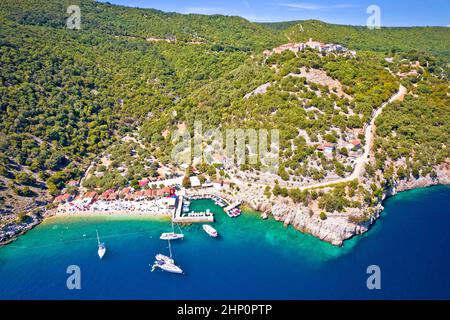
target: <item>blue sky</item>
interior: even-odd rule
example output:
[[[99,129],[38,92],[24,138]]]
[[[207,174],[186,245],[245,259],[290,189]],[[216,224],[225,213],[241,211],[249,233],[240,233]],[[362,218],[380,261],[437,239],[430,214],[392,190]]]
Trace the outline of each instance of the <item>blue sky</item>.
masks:
[[[371,0],[367,1],[343,0],[321,0],[317,1],[285,0],[155,0],[108,0],[111,3],[144,8],[153,8],[165,11],[184,13],[239,15],[249,20],[260,22],[283,21],[311,19],[317,19],[331,23],[359,25],[365,25],[368,17],[366,10],[369,5],[378,5],[381,10],[381,26],[450,26],[450,0]]]

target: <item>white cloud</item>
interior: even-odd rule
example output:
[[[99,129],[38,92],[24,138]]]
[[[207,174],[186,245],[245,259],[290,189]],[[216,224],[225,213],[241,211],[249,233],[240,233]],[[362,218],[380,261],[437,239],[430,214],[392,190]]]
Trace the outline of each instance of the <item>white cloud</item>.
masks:
[[[318,10],[335,9],[339,9],[352,8],[356,7],[355,5],[351,4],[345,4],[347,3],[328,5],[322,5],[318,4],[301,2],[302,3],[288,3],[280,4],[281,6],[289,8],[295,10]]]
[[[187,14],[191,13],[202,14],[208,15],[215,14],[220,14],[224,10],[223,8],[211,7],[189,7],[191,8],[187,8],[182,12]]]

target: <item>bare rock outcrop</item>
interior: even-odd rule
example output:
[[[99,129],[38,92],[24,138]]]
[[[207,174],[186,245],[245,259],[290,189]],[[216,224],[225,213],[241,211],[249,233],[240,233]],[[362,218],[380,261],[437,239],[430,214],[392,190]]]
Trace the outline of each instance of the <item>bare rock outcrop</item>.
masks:
[[[275,220],[283,222],[285,226],[290,224],[296,229],[302,232],[309,233],[318,238],[337,246],[341,246],[344,240],[351,238],[355,235],[364,233],[369,229],[370,222],[363,224],[357,224],[349,221],[347,215],[330,215],[327,219],[323,220],[320,219],[317,214],[310,215],[310,209],[302,205],[293,206],[288,204],[278,203],[272,208],[272,214]]]

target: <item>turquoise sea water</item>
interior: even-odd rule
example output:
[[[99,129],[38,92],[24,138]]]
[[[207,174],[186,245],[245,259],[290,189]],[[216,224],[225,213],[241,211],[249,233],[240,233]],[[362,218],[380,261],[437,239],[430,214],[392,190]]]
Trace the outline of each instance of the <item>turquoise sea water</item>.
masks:
[[[200,200],[193,204],[194,210],[199,211],[207,207],[216,213],[215,228],[221,233],[218,239],[211,238],[197,225],[182,227],[186,239],[171,242],[175,259],[187,275],[176,275],[157,270],[152,273],[149,266],[153,261],[156,253],[168,253],[167,242],[159,240],[160,233],[170,230],[169,220],[134,219],[119,217],[95,218],[56,218],[48,220],[13,243],[0,249],[0,299],[226,299],[321,299],[340,298],[344,299],[389,298],[450,298],[450,249],[450,185],[405,192],[387,200],[382,216],[368,233],[350,240],[340,249],[274,221],[263,221],[255,213],[246,213],[232,220],[209,200]],[[378,265],[381,270],[381,290],[368,290],[366,284],[367,276],[366,270],[369,265]],[[81,290],[67,290],[66,283],[68,276],[66,270],[69,265],[78,265],[81,270]],[[97,255],[96,228],[107,247],[107,253],[101,262]]]

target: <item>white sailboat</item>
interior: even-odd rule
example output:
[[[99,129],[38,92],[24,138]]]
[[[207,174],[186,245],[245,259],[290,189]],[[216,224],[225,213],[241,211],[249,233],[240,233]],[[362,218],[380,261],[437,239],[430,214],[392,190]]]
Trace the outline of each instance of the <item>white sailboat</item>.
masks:
[[[182,233],[175,233],[173,220],[172,222],[172,232],[170,232],[162,233],[160,237],[161,240],[171,240],[182,239],[184,238],[184,234]],[[180,230],[181,232],[181,229]]]
[[[174,264],[174,260],[172,258],[162,254],[157,254],[155,257],[157,261],[161,261]]]
[[[155,261],[154,265],[152,267],[152,271],[154,271],[154,269],[158,267],[163,270],[167,272],[179,274],[183,274],[183,270],[181,268],[174,264],[165,262],[158,260],[159,261]]]
[[[168,240],[169,246],[169,251],[170,257],[160,254],[155,255],[156,260],[152,266],[152,272],[157,268],[159,268],[167,272],[181,274],[183,274],[183,270],[178,266],[175,263],[172,257],[172,254],[170,240]]]
[[[100,242],[99,235],[98,236],[98,231],[96,230],[97,237],[98,243],[98,255],[100,259],[102,259],[106,252],[106,247],[104,243],[102,242]]]

